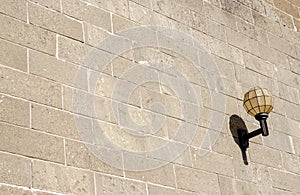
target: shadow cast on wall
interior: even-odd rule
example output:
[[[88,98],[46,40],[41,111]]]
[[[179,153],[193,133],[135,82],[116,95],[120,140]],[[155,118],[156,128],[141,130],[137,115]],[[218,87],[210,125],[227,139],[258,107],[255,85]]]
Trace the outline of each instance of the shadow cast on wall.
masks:
[[[229,127],[233,138],[235,142],[241,150],[243,160],[245,165],[248,165],[248,161],[247,157],[246,150],[242,150],[242,147],[241,149],[238,136],[238,132],[239,130],[243,130],[247,132],[248,134],[248,130],[245,123],[241,117],[237,115],[231,115],[230,118]]]

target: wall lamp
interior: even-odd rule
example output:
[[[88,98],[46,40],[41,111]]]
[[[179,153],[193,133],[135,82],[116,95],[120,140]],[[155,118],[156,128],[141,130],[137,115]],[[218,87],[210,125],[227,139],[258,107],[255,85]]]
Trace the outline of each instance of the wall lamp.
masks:
[[[258,135],[262,134],[262,136],[268,136],[269,134],[268,128],[266,120],[268,118],[268,114],[273,110],[273,99],[271,95],[267,90],[260,87],[254,87],[244,95],[244,102],[243,104],[246,111],[249,115],[254,116],[256,120],[258,120],[260,124],[260,128],[256,130],[249,133],[248,132],[247,130],[243,129],[239,129],[238,132],[239,144],[242,151],[246,151],[246,150],[249,146],[249,139]]]

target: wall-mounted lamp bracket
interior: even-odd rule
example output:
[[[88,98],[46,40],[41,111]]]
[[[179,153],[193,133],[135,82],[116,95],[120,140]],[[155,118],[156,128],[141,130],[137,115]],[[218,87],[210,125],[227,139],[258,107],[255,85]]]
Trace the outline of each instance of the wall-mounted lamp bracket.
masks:
[[[267,136],[269,135],[268,128],[266,120],[268,117],[268,113],[261,113],[256,115],[255,114],[255,118],[260,122],[260,127],[262,127],[258,129],[249,133],[244,129],[238,129],[238,132],[239,144],[242,151],[246,151],[246,150],[249,146],[249,139],[250,139],[258,135],[262,134],[263,136]]]

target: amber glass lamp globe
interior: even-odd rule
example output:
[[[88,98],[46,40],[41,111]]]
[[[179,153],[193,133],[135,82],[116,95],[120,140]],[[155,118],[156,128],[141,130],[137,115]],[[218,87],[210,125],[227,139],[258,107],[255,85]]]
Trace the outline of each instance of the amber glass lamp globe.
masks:
[[[273,110],[273,99],[271,95],[268,90],[265,89],[260,87],[255,87],[251,89],[244,95],[244,107],[247,113],[253,116],[256,116],[263,113],[268,114]]]

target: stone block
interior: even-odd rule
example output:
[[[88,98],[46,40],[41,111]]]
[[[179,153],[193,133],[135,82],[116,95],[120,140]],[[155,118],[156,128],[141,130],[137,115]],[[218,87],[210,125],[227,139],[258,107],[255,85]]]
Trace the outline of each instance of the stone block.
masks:
[[[293,173],[298,174],[300,173],[300,157],[293,154],[288,153],[284,152],[282,152],[283,165],[285,169],[286,170]]]
[[[132,0],[132,2],[134,2],[148,8],[151,8],[151,0]]]
[[[269,33],[268,35],[270,46],[271,47],[279,51],[287,54],[293,57],[297,57],[296,52],[294,45],[285,40],[280,38],[280,37],[273,35]]]
[[[300,127],[300,122],[290,119],[285,116],[284,116],[277,114],[274,113],[270,114],[270,124],[273,130],[290,135],[293,137],[297,137],[300,138],[300,133],[298,130]]]
[[[0,95],[0,100],[1,104],[2,112],[0,112],[0,120],[6,122],[22,126],[27,127],[29,127],[30,122],[30,118],[29,103],[24,101],[3,95]]]
[[[278,10],[276,10],[276,14],[278,17],[280,21],[280,24],[285,27],[290,28],[288,29],[294,30],[294,24],[293,17],[290,15]]]
[[[277,67],[275,68],[282,68],[289,69],[289,64],[288,55],[280,52],[272,48],[270,48],[264,45],[261,44],[259,45],[260,57],[263,59],[272,63]]]
[[[207,24],[207,28],[206,30],[207,34],[213,37],[222,41],[226,42],[226,38],[225,27],[222,25],[216,22],[210,20],[206,20]]]
[[[274,65],[274,64],[271,63],[261,59],[262,58],[259,58],[246,52],[243,53],[244,58],[245,66],[250,69],[260,73],[268,77],[273,78],[276,74],[276,69]]]
[[[97,8],[97,7],[90,4],[89,3],[77,0],[65,0],[62,2],[63,12],[65,14],[71,16],[75,18],[92,24],[102,28],[108,31],[111,31],[111,20],[110,13],[101,9]]]
[[[92,130],[92,123],[90,119],[80,116],[72,115],[71,113],[61,110],[59,110],[48,107],[33,104],[31,108],[31,118],[32,128],[35,129],[52,134],[62,136],[68,138],[79,140],[85,138],[85,141],[88,141]],[[79,131],[79,127],[85,130]],[[85,134],[82,133],[85,132]],[[89,141],[92,142],[92,140]]]
[[[135,179],[153,183],[172,187],[175,187],[175,177],[173,168],[172,164],[167,164],[167,165],[157,168],[149,170],[143,171],[125,171],[125,174],[127,178]]]
[[[300,33],[300,20],[295,19],[293,20],[294,22],[294,28],[296,28],[298,33],[299,31]]]
[[[23,189],[25,188],[14,187],[7,185],[0,184],[0,189],[1,193],[9,195],[21,194],[24,195],[32,195],[32,192],[28,189],[30,188],[26,189],[27,188]]]
[[[259,53],[258,42],[239,33],[235,31],[228,28],[226,29],[227,39],[229,44],[239,48],[242,50],[246,51],[257,56],[259,55]]]
[[[264,145],[283,151],[284,151],[291,153],[295,153],[293,146],[293,142],[292,137],[283,133],[278,132],[276,131],[272,131],[268,137],[263,137],[263,141]]]
[[[213,145],[212,149],[217,152],[221,154],[223,154],[237,158],[241,158],[241,154],[242,156],[239,146],[234,142],[234,138],[230,135],[224,134],[220,134],[219,138],[218,139],[214,145]],[[226,145],[228,147],[223,147]]]
[[[0,123],[1,131],[0,133],[2,138],[2,142],[0,144],[0,150],[3,151],[19,154],[31,157],[60,163],[64,163],[64,152],[63,139],[34,131],[29,129],[21,128],[16,126]]]
[[[255,165],[252,163],[247,164],[249,165],[245,165],[243,160],[241,156],[240,158],[235,158],[233,159],[234,175],[237,179],[250,182],[254,182],[256,178],[255,169]]]
[[[138,24],[135,22],[126,18],[118,16],[118,15],[113,14],[112,16],[113,32],[116,33],[127,30],[128,29],[132,28],[137,27]]]
[[[115,166],[122,167],[121,157],[121,153],[115,150],[108,148],[103,147],[99,144],[98,143],[98,147],[94,145],[89,144],[85,144],[80,142],[70,140],[66,140],[66,161],[67,165],[100,172],[109,173],[111,174],[123,176],[123,171],[114,167],[107,162],[105,162],[104,159],[99,158],[104,155],[108,155],[115,161],[113,162]],[[95,155],[100,155],[99,157]],[[88,149],[91,148],[92,150]]]
[[[55,55],[56,51],[56,38],[55,33],[49,31],[38,27],[31,24],[27,24],[4,15],[0,15],[0,24],[3,30],[0,33],[0,37],[2,38],[21,45],[37,50],[48,53],[52,55]]]
[[[209,46],[212,53],[220,57],[235,63],[241,65],[245,64],[244,63],[243,59],[242,52],[240,49],[233,47],[221,41],[215,39],[209,42]]]
[[[31,1],[39,4],[46,7],[54,10],[61,11],[61,0],[46,0],[48,1],[40,0],[31,0]]]
[[[79,65],[86,67],[91,70],[97,70],[101,72],[104,72],[108,74],[111,74],[111,70],[108,70],[110,64],[112,59],[116,57],[110,52],[114,52],[114,48],[112,48],[117,46],[115,45],[111,45],[109,42],[109,45],[100,45],[99,44],[97,48],[94,48],[90,46],[74,40],[65,37],[59,36],[58,39],[58,58],[63,60],[77,64],[81,64]],[[95,76],[95,72],[90,75]],[[117,48],[120,48],[120,44],[119,47]],[[81,71],[84,72],[84,70]],[[104,50],[99,50],[102,49]]]
[[[298,105],[293,104],[288,102],[286,102],[286,111],[287,117],[297,121],[300,121],[300,114],[299,116],[300,110],[300,106]]]
[[[41,53],[33,51],[29,51],[29,65],[30,73],[64,84],[78,88],[85,89],[87,89],[87,79],[85,74],[81,77],[76,77],[81,69],[80,68],[80,67],[74,64],[56,59],[55,57],[51,56]]]
[[[279,82],[278,84],[279,92],[279,97],[290,102],[292,102],[296,104],[300,104],[300,95],[299,90],[293,87],[291,87],[283,83]]]
[[[142,195],[147,194],[146,191],[146,184],[130,180],[128,180],[110,175],[106,175],[96,174],[96,184],[97,194],[125,194],[138,195]]]
[[[205,15],[202,14],[204,13],[192,12],[191,13],[190,26],[195,29],[202,32],[206,32],[207,30],[207,24],[206,20]]]
[[[293,141],[294,146],[296,155],[300,156],[300,139],[296,138],[294,138]]]
[[[179,6],[175,2],[167,0],[168,1],[162,0],[155,0],[153,4],[153,9],[159,13],[163,14],[164,15],[177,21],[185,23],[191,19],[191,14],[189,9],[185,7]]]
[[[128,3],[128,1],[126,0],[113,0],[109,1],[103,0],[86,0],[86,2],[90,3],[95,6],[97,6],[114,13],[124,17],[129,18]]]
[[[289,58],[290,65],[291,71],[295,73],[300,75],[300,61],[293,58]]]
[[[177,183],[177,187],[180,189],[191,191],[208,194],[218,194],[220,193],[220,189],[219,187],[217,174],[205,172],[204,171],[196,170],[189,168],[177,166],[175,166],[176,179]],[[205,188],[202,187],[205,186]]]
[[[255,25],[264,29],[268,31],[269,32],[271,32],[276,35],[280,36],[282,33],[281,29],[280,24],[279,24],[267,17],[266,17],[255,11],[253,11],[252,14],[253,14],[254,22]]]
[[[96,26],[89,23],[84,22],[85,41],[87,44],[96,47],[110,35],[108,32],[109,31],[104,30],[101,28]]]
[[[284,69],[280,68],[279,68],[277,72],[277,73],[276,77],[277,75],[278,80],[288,85],[297,89],[299,89],[300,79],[299,75],[294,73],[289,70]]]
[[[149,195],[157,195],[161,194],[162,195],[162,194],[167,195],[172,195],[176,194],[176,190],[171,188],[161,187],[163,186],[158,186],[150,184],[148,184],[148,191]]]
[[[282,162],[280,152],[281,151],[273,149],[266,146],[261,145],[253,143],[250,144],[249,153],[249,161],[266,165],[271,167],[278,168],[282,168]]]
[[[221,8],[247,21],[252,23],[253,21],[252,13],[250,8],[240,3],[238,2],[240,1],[230,0],[221,0]]]
[[[273,187],[281,189],[285,189],[290,191],[294,193],[299,193],[300,191],[300,176],[298,175],[297,175],[283,171],[271,168],[269,169],[273,182]]]
[[[58,58],[64,60],[74,63],[79,64],[81,64],[86,56],[87,56],[88,52],[88,51],[92,48],[82,43],[65,37],[59,36],[58,39]]]
[[[233,180],[233,194],[258,194],[257,188],[256,188],[255,184],[243,181],[237,180]]]
[[[54,164],[48,162],[38,161],[34,160],[32,166],[32,178],[33,188],[41,189],[58,192],[58,193],[87,194],[94,194],[94,180],[93,173],[87,171],[74,168],[60,165]]]
[[[233,194],[233,180],[232,178],[221,175],[218,175],[219,184],[220,188],[220,194],[223,195]]]
[[[27,72],[27,52],[26,48],[11,43],[3,40],[0,40],[0,63],[3,65],[11,67],[22,71]]]
[[[152,23],[153,19],[153,15],[150,9],[146,7],[140,5],[134,2],[130,1],[129,2],[129,12],[130,20],[131,20],[140,24],[148,25]]]
[[[61,86],[58,84],[48,80],[32,75],[9,69],[0,66],[0,72],[1,76],[0,81],[1,81],[0,92],[23,98],[29,100],[56,107],[60,108],[62,104],[61,91]]]
[[[239,96],[237,97],[243,98],[244,93],[246,92],[247,91],[254,86],[259,86],[268,89],[273,96],[278,96],[279,94],[278,83],[272,79],[268,77],[251,70],[247,69],[248,68],[243,68],[239,66],[235,66],[237,81],[242,84],[242,91],[245,92]]]
[[[191,149],[191,153],[193,162],[193,168],[199,169],[202,170],[209,172],[225,175],[232,177],[233,177],[234,172],[232,171],[234,170],[233,166],[233,162],[231,157],[226,155],[220,154],[213,152],[209,152],[204,156],[200,156],[200,150],[202,149],[192,147]]]
[[[284,12],[285,12],[293,16],[293,17],[300,18],[299,12],[297,7],[293,5],[293,4],[286,0],[274,0],[274,3],[275,7],[276,7]]]
[[[204,2],[204,11],[207,18],[210,19],[226,26],[233,29],[236,29],[235,17],[229,13],[223,10],[208,3]]]
[[[1,158],[0,165],[0,182],[3,183],[17,185],[23,186],[30,187],[30,160],[19,156],[13,155],[6,153],[0,153],[0,160]],[[1,188],[3,187],[0,187],[1,192],[3,192]]]
[[[27,18],[27,12],[26,1],[24,0],[9,0],[9,1],[1,3],[0,8],[0,12],[6,14],[15,18],[23,21],[26,22]]]
[[[83,34],[82,23],[80,22],[55,11],[50,10],[38,5],[29,2],[28,7],[29,21],[30,23],[41,27],[58,33],[75,39],[81,41],[83,41]]]

